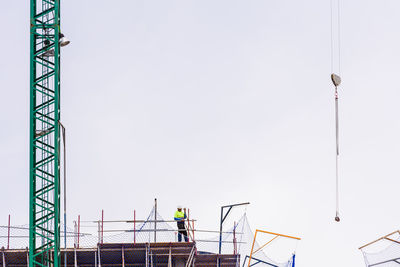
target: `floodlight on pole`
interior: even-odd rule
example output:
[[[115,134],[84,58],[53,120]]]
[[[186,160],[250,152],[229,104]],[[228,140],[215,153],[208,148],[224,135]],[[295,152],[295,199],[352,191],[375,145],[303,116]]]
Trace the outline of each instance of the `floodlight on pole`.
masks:
[[[51,49],[43,53],[43,56],[46,57],[53,57],[55,53],[54,54],[54,49]],[[44,39],[44,49],[47,49],[50,45],[50,41],[46,39],[45,41]]]
[[[50,49],[52,50],[49,50],[43,53],[43,56],[46,57],[54,57],[55,54],[54,49]]]
[[[60,33],[59,38],[59,43],[61,47],[67,46],[70,42],[70,40],[65,37],[63,33]]]

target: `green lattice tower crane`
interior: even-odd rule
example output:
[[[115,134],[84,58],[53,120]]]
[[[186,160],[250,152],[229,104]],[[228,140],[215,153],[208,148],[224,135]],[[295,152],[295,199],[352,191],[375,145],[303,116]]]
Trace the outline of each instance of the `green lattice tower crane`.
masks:
[[[60,0],[31,0],[30,31],[30,201],[29,208],[30,212],[29,257],[29,267],[42,266],[47,267],[51,266],[60,267],[60,123],[60,39],[63,37],[60,32]]]

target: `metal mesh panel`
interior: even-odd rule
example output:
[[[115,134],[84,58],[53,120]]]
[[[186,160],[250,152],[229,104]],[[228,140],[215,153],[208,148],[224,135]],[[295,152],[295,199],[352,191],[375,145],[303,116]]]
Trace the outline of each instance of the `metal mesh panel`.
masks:
[[[373,244],[362,249],[363,256],[367,267],[377,266],[378,267],[389,267],[393,266],[400,267],[400,234],[397,232],[396,236],[392,236],[388,238],[382,238],[377,242]]]

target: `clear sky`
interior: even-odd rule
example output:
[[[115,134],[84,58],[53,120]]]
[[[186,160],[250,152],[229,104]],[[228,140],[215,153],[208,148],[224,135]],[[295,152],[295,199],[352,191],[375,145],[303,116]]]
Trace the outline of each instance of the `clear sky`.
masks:
[[[131,218],[135,208],[141,219],[150,211],[155,197],[159,198],[159,210],[164,217],[172,216],[177,203],[189,207],[200,228],[218,229],[220,205],[249,201],[248,216],[253,227],[302,237],[297,253],[298,266],[363,266],[363,258],[357,247],[399,228],[400,215],[398,209],[400,134],[399,76],[400,58],[399,17],[400,3],[395,0],[376,1],[366,0],[341,1],[341,42],[340,133],[341,147],[340,170],[341,223],[334,222],[335,208],[335,178],[334,89],[331,83],[330,0],[275,1],[261,0],[201,0],[103,1],[85,0],[81,1],[62,1],[62,30],[72,43],[62,50],[62,121],[67,128],[68,156],[68,207],[69,227],[80,213],[83,220],[98,219],[103,208],[108,219]],[[0,115],[0,164],[2,184],[0,196],[0,225],[6,225],[8,213],[12,215],[12,224],[28,224],[29,74],[29,1],[9,1],[2,4],[0,22],[3,26],[0,48],[3,54],[0,66],[1,96]]]

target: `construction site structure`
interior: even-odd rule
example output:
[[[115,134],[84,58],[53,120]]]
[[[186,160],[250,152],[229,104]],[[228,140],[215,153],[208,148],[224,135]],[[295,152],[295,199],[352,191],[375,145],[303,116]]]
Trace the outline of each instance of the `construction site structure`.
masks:
[[[133,266],[140,266],[151,267],[156,266],[165,267],[214,266],[236,266],[239,261],[239,255],[202,254],[197,253],[195,242],[183,242],[165,243],[159,242],[157,243],[137,243],[123,244],[109,243],[99,244],[94,248],[68,248],[67,250],[61,249],[61,260],[64,261],[65,254],[67,255],[66,262],[68,267],[85,267],[118,266],[126,267]],[[0,266],[17,267],[28,266],[29,260],[28,250],[3,250],[0,262]],[[50,256],[53,257],[55,251],[51,251]]]
[[[65,129],[60,120],[60,56],[61,48],[70,43],[61,32],[60,0],[30,0],[30,129],[29,204],[29,226],[11,226],[9,222],[7,235],[0,235],[0,243],[5,236],[7,240],[7,246],[1,246],[0,266],[58,267],[63,266],[143,266],[147,267],[160,266],[239,266],[241,256],[250,251],[246,246],[251,243],[242,239],[246,228],[247,237],[252,235],[245,217],[228,232],[222,232],[222,224],[233,207],[249,203],[240,203],[221,207],[221,222],[219,231],[208,231],[195,229],[194,224],[195,220],[186,219],[190,242],[181,243],[176,241],[177,231],[157,214],[157,203],[148,218],[140,222],[136,230],[136,218],[133,229],[124,230],[114,229],[108,230],[104,229],[105,220],[103,211],[101,222],[97,220],[98,236],[85,233],[81,233],[79,223],[76,231],[67,231],[66,222],[66,202],[64,193],[64,232],[61,228],[61,165],[64,167],[64,190],[66,186],[65,174],[66,170],[65,163],[61,164],[61,159],[65,159]],[[220,235],[213,239],[194,239],[195,231],[200,232],[214,232]],[[10,237],[22,241],[23,246],[10,246]],[[64,157],[61,156],[61,135],[64,143]],[[28,231],[28,234],[12,235],[14,231]],[[104,236],[104,232],[120,232],[113,236]],[[286,263],[279,265],[270,263],[271,266],[286,267]],[[64,238],[64,246],[61,250],[61,238]],[[268,257],[264,257],[265,262],[273,262]],[[79,246],[84,239],[87,245]],[[5,228],[0,226],[0,232]],[[224,208],[229,210],[224,213]],[[235,231],[241,227],[241,231]],[[224,244],[230,244],[229,248]]]
[[[223,231],[202,229],[194,227],[197,220],[189,216],[185,221],[185,227],[188,233],[189,242],[177,242],[178,229],[174,220],[166,220],[157,212],[156,205],[145,219],[136,219],[136,212],[134,212],[133,220],[106,220],[102,209],[99,220],[89,221],[81,221],[79,215],[73,229],[61,226],[67,231],[61,231],[61,239],[66,239],[68,244],[60,249],[60,266],[92,266],[96,267],[107,266],[143,266],[147,267],[160,266],[243,266],[251,261],[251,266],[258,264],[279,267],[294,267],[294,253],[284,248],[287,253],[287,257],[279,259],[272,254],[262,251],[267,247],[257,241],[254,234],[251,230],[245,212],[238,220],[233,223],[233,227]],[[29,266],[28,232],[30,228],[26,225],[9,225],[0,227],[0,267]],[[272,243],[278,246],[280,241],[287,240],[286,236],[268,232],[274,240],[268,243],[269,247]],[[55,250],[51,249],[46,252],[51,262],[55,256]],[[261,230],[256,230],[256,235]]]
[[[172,267],[207,266],[237,266],[240,262],[240,254],[236,253],[222,254],[199,251],[194,238],[194,231],[205,232],[211,231],[194,229],[194,219],[184,221],[189,234],[190,242],[176,242],[177,229],[173,229],[168,223],[174,220],[163,220],[159,214],[158,217],[155,206],[146,220],[109,220],[104,220],[104,211],[101,212],[101,220],[83,222],[97,228],[97,235],[90,234],[81,232],[80,225],[72,231],[61,233],[69,239],[69,247],[61,248],[59,252],[60,266],[71,267],[85,266],[86,267],[119,266]],[[7,248],[1,247],[0,267],[15,267],[30,266],[30,256],[29,249],[10,248],[10,238],[16,239],[25,237],[23,233],[28,227],[7,225]],[[107,225],[122,224],[129,224],[129,229],[115,229],[115,225],[110,227],[113,229],[107,229]],[[46,252],[50,262],[56,257],[55,250],[51,249]],[[218,241],[207,240],[203,242],[210,242],[217,243]],[[79,217],[78,225],[82,224]],[[223,243],[230,243],[226,239]],[[9,234],[14,231],[14,235]],[[167,240],[171,242],[162,242]],[[114,241],[123,241],[119,243]]]

